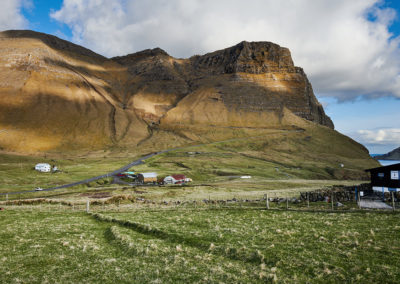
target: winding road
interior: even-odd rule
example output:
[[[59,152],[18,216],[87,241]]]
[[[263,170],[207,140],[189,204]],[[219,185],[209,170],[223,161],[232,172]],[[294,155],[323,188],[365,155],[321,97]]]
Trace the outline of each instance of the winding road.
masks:
[[[54,187],[47,188],[40,191],[33,190],[29,190],[16,192],[0,193],[0,195],[7,195],[29,193],[33,192],[37,192],[52,191],[58,189],[72,187],[78,185],[87,183],[101,179],[113,176],[128,170],[130,168],[137,165],[143,164],[143,161],[156,155],[157,155],[177,149],[168,149],[170,150],[166,150],[149,154],[138,159],[118,169],[108,173],[98,176],[87,179],[72,183]]]
[[[8,195],[29,193],[36,192],[52,191],[58,189],[66,188],[95,181],[104,178],[111,177],[118,174],[128,170],[130,168],[137,165],[143,164],[143,161],[154,156],[162,154],[168,152],[182,149],[187,148],[197,147],[205,145],[210,145],[215,144],[235,141],[252,138],[258,138],[268,136],[266,135],[262,135],[258,136],[251,136],[247,137],[235,138],[230,139],[221,141],[217,141],[205,144],[193,145],[183,147],[179,147],[160,151],[149,154],[138,159],[118,169],[108,173],[98,176],[68,184],[63,185],[59,186],[42,189],[41,191],[36,191],[35,189],[15,192],[0,193],[0,195]],[[304,132],[304,129],[298,130],[299,129],[291,130],[286,130],[282,129],[277,131],[282,132]]]

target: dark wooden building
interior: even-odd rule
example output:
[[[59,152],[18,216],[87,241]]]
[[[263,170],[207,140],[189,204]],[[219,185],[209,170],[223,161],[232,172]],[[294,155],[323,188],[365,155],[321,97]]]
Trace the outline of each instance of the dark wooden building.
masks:
[[[371,173],[371,186],[374,191],[385,192],[392,192],[390,191],[400,192],[400,163],[392,165],[379,167],[365,170]]]

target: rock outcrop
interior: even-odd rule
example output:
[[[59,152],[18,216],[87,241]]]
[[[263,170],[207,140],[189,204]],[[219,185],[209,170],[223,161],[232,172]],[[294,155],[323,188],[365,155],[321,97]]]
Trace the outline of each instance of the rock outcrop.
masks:
[[[188,59],[175,59],[160,49],[147,50],[127,56],[113,58],[113,60],[127,67],[132,79],[130,90],[133,105],[142,115],[145,119],[154,124],[182,124],[182,120],[197,123],[230,126],[242,126],[271,125],[271,121],[263,121],[265,113],[276,113],[279,117],[285,107],[300,117],[328,127],[333,128],[333,124],[317,100],[313,92],[312,87],[302,69],[294,66],[289,50],[269,42],[242,42],[235,46],[201,56],[194,56]],[[245,118],[235,121],[235,113]],[[229,115],[229,117],[220,116],[220,111]],[[147,109],[139,106],[145,104]],[[148,105],[154,105],[150,110]],[[145,103],[140,102],[145,99]]]
[[[311,85],[302,69],[294,66],[289,50],[269,42],[242,42],[235,46],[203,55],[184,59],[173,58],[159,48],[139,52],[125,56],[108,59],[85,48],[53,36],[31,31],[8,31],[0,33],[0,150],[20,152],[40,152],[65,150],[102,149],[109,147],[134,147],[162,135],[166,140],[201,141],[202,137],[214,140],[232,137],[231,129],[242,129],[254,132],[258,129],[300,126],[308,121],[333,129],[333,124],[314,95]]]

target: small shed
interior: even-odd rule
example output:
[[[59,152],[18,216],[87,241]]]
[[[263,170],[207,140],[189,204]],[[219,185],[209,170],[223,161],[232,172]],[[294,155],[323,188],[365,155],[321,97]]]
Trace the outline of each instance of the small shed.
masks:
[[[174,175],[168,176],[164,178],[164,184],[181,184],[186,182],[186,176],[182,174],[178,174]]]
[[[396,164],[369,169],[366,170],[366,172],[370,172],[371,178],[371,186],[374,191],[385,192],[389,192],[393,191],[396,192],[400,192],[400,163]]]
[[[35,170],[41,172],[49,172],[51,171],[51,167],[50,164],[46,163],[39,163],[35,165]]]
[[[151,172],[153,173],[141,173],[137,175],[137,178],[139,182],[144,183],[156,183],[157,181],[157,173]]]

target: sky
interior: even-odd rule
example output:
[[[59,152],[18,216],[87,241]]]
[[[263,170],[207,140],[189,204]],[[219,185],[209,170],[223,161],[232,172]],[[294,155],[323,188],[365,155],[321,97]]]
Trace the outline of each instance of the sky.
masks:
[[[270,41],[290,49],[295,65],[303,67],[313,87],[314,92],[333,121],[337,130],[363,144],[373,153],[385,153],[400,146],[400,1],[392,0],[245,0],[39,0],[1,0],[0,21],[0,30],[17,29],[29,29],[54,35],[84,46],[107,57],[127,54],[150,48],[160,47],[174,57],[185,58],[197,54],[202,54],[231,46],[243,41]]]

